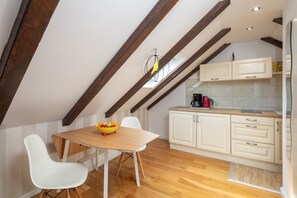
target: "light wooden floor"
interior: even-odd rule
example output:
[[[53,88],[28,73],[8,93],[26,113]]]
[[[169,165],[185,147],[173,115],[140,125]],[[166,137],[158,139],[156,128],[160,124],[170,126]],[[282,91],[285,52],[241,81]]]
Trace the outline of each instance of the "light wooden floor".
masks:
[[[282,174],[279,172],[274,172],[262,169],[247,166],[238,164],[233,164],[233,170],[230,174],[231,179],[245,183],[273,190],[278,191],[280,191],[280,188],[282,184]]]
[[[141,187],[136,187],[133,164],[131,159],[123,165],[119,178],[116,177],[117,163],[117,158],[109,162],[109,197],[116,198],[131,198],[135,197],[140,198],[168,198],[172,197],[191,198],[246,198],[250,197],[267,198],[280,198],[280,195],[228,181],[229,162],[203,157],[179,151],[169,149],[169,145],[168,141],[160,140],[156,140],[149,144],[146,150],[141,153],[146,178],[141,178]],[[87,181],[81,188],[83,198],[102,197],[103,181],[103,167],[100,167],[98,172],[94,171],[90,172]],[[58,197],[66,197],[64,192]]]

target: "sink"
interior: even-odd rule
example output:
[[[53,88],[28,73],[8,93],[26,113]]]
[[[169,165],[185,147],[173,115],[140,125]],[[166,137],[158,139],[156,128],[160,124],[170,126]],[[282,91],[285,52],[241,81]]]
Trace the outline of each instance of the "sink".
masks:
[[[251,110],[247,109],[243,109],[242,108],[241,113],[249,113],[262,114],[262,111],[260,110]]]

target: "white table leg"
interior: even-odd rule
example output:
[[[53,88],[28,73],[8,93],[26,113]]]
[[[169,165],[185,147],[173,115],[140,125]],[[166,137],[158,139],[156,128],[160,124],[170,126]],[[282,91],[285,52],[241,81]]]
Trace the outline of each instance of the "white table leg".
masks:
[[[108,196],[108,149],[105,149],[104,152],[104,179],[103,194],[103,198],[107,198]]]
[[[68,150],[70,141],[68,140],[67,139],[65,143],[63,155],[62,162],[66,162],[67,158]]]
[[[140,182],[138,169],[138,165],[136,152],[133,152],[133,156],[134,162],[135,171],[136,181],[137,187],[140,187]]]

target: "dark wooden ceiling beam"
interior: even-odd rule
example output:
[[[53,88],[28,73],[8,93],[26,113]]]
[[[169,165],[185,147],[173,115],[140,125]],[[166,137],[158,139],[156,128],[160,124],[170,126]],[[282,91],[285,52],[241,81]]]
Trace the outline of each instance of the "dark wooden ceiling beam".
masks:
[[[98,93],[112,77],[120,68],[134,52],[160,22],[174,6],[179,0],[159,0],[149,13],[140,24],[111,60],[105,67],[103,70],[71,109],[64,118],[62,122],[63,126],[70,125],[73,121]]]
[[[196,60],[202,55],[215,44],[229,32],[230,32],[231,28],[227,28],[222,30],[218,33],[211,39],[193,55],[183,64],[179,67],[171,74],[146,96],[138,103],[132,108],[130,112],[133,113],[150,99],[156,94],[164,87],[182,72],[187,68]]]
[[[271,37],[264,37],[260,39],[262,40],[273,45],[282,49],[282,42],[278,40]]]
[[[178,53],[188,44],[206,27],[227,7],[230,5],[230,0],[223,0],[225,1],[221,1],[214,6],[195,26],[182,38],[161,58],[159,65],[159,70],[163,68],[169,61],[173,59],[176,54]],[[151,69],[121,98],[105,113],[105,117],[110,117],[135,94],[138,90],[142,88],[144,84],[148,82],[151,78],[151,70],[153,69]]]
[[[23,0],[20,7],[19,11],[13,26],[10,36],[1,56],[0,67],[0,125],[1,125],[10,105],[28,67],[42,37],[55,10],[60,0]]]
[[[200,64],[196,67],[183,78],[179,81],[176,84],[163,94],[157,99],[147,107],[147,110],[149,110],[164,98],[168,95],[185,81],[200,69]],[[200,63],[202,64],[206,64],[210,61],[220,53],[231,44],[229,43],[222,45],[220,48],[213,53],[207,58],[202,62]]]
[[[274,22],[280,25],[284,24],[283,23],[283,21],[282,17],[277,17],[279,18],[274,18],[273,21]]]

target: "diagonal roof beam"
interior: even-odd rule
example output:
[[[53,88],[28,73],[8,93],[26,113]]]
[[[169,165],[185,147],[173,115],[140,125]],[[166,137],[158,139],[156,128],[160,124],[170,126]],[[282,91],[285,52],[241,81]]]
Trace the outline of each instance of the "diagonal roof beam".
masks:
[[[0,62],[0,125],[1,125],[15,94],[22,80],[41,39],[57,6],[60,0],[23,0],[21,4],[20,8],[7,43],[3,51]]]
[[[279,18],[274,18],[273,21],[274,22],[280,25],[284,24],[283,23],[283,21],[282,17],[277,17]]]
[[[156,94],[164,87],[182,72],[209,49],[222,38],[229,32],[230,32],[231,28],[227,28],[222,30],[218,33],[211,39],[193,55],[183,64],[177,69],[169,76],[163,81],[153,90],[145,97],[131,109],[131,113],[133,113],[144,104],[151,98]]]
[[[174,6],[179,0],[159,0],[149,13],[140,24],[111,60],[105,67],[103,70],[71,109],[64,118],[62,122],[63,126],[72,124],[71,123],[89,103],[105,85],[120,68],[134,52],[160,22]]]
[[[278,40],[271,37],[264,37],[260,39],[262,40],[273,45],[282,49],[282,42]]]
[[[223,45],[217,50],[201,63],[190,72],[183,78],[179,81],[172,87],[157,99],[151,104],[147,107],[147,110],[151,109],[154,106],[164,98],[168,95],[174,90],[181,84],[195,73],[200,69],[200,64],[206,64],[219,54],[226,48],[231,44],[229,43]]]
[[[179,52],[189,43],[206,27],[227,7],[230,5],[230,0],[223,0],[216,4],[198,23],[181,39],[161,58],[159,65],[159,70],[161,69]],[[153,76],[151,76],[151,72],[152,68],[120,99],[105,113],[105,117],[109,117],[112,115],[124,104],[140,89],[141,89],[146,82]]]

